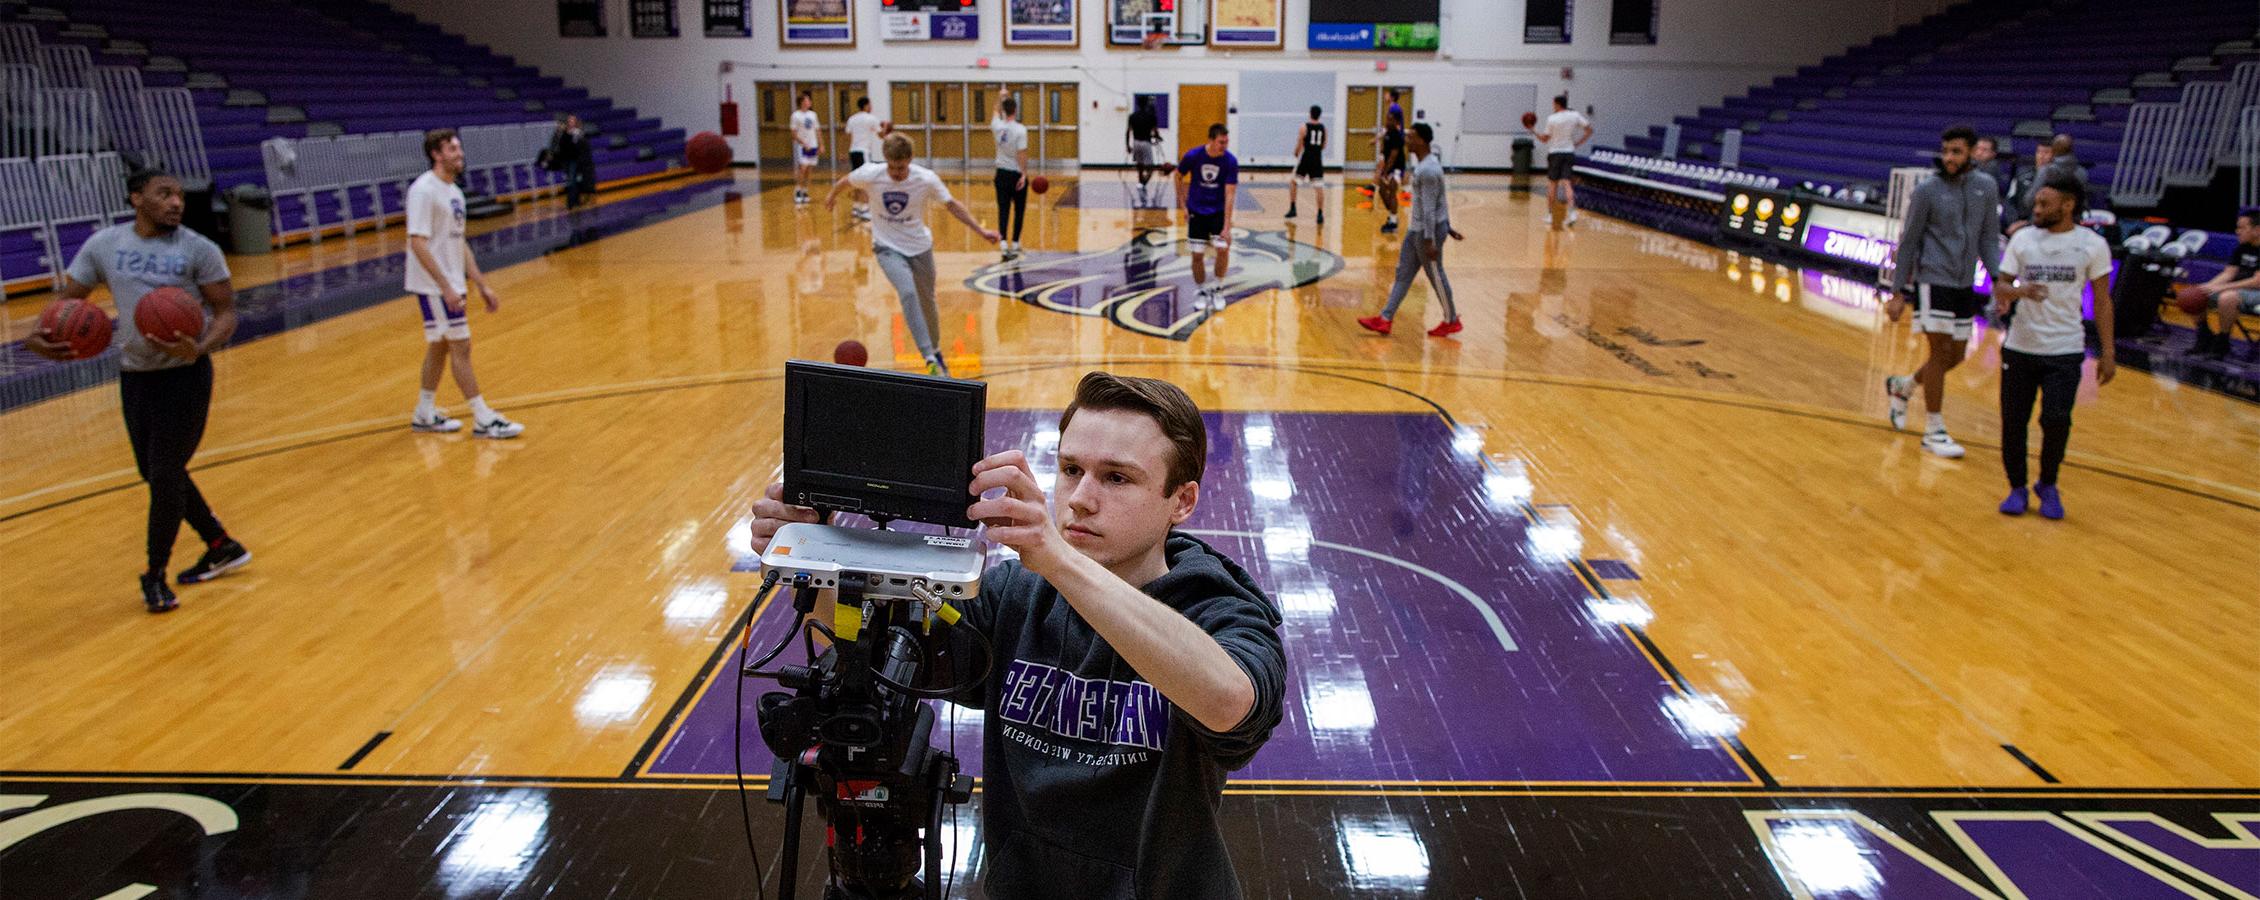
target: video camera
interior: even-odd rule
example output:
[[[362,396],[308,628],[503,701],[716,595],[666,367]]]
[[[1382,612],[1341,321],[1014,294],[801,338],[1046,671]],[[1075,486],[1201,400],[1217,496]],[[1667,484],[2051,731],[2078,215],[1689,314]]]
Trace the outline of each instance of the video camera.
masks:
[[[761,658],[741,667],[740,679],[771,678],[786,690],[761,695],[755,714],[763,740],[775,756],[767,798],[786,807],[779,897],[794,898],[803,799],[811,795],[829,826],[827,900],[899,900],[940,896],[941,826],[946,808],[969,801],[973,783],[954,756],[934,746],[935,714],[924,700],[946,698],[987,678],[986,669],[956,685],[933,687],[933,673],[957,668],[941,641],[930,642],[936,625],[955,625],[958,603],[977,595],[984,557],[970,538],[883,530],[888,521],[905,520],[966,529],[972,466],[982,457],[986,389],[981,383],[792,360],[785,378],[784,495],[789,503],[872,518],[882,530],[794,522],[778,530],[763,557],[764,592],[786,583],[794,588],[795,627]],[[800,635],[811,663],[763,670]],[[823,590],[837,591],[827,625],[811,618]],[[813,647],[817,632],[832,644],[818,657]]]

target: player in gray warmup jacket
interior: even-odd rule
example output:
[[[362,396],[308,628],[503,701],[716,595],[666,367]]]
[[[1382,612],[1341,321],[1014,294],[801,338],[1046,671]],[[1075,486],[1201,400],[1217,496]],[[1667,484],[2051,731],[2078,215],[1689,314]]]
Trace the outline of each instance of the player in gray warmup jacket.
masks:
[[[1942,133],[1937,172],[1917,185],[1904,216],[1887,314],[1896,323],[1911,302],[1916,306],[1915,329],[1928,337],[1928,355],[1920,370],[1910,375],[1885,377],[1889,420],[1895,429],[1902,427],[1914,387],[1921,386],[1929,414],[1922,448],[1945,459],[1961,458],[1965,450],[1947,434],[1942,412],[1945,374],[1962,362],[1981,301],[1974,289],[1975,274],[1980,264],[1997,282],[2000,251],[1998,186],[1988,175],[1970,170],[1975,131],[1967,126],[1955,126]]]

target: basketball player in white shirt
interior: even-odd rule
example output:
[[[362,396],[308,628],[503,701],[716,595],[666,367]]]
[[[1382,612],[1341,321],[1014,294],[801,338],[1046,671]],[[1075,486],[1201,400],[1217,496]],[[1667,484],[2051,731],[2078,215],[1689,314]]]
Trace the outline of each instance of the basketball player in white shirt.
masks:
[[[1544,131],[1532,129],[1534,134],[1546,145],[1550,216],[1556,227],[1575,224],[1578,218],[1574,199],[1573,168],[1577,149],[1592,137],[1593,129],[1589,120],[1582,114],[1570,109],[1566,94],[1553,97],[1554,110],[1544,121]]]
[[[807,188],[813,169],[819,158],[821,147],[819,135],[820,123],[813,109],[813,99],[811,93],[804,91],[798,95],[795,111],[789,120],[794,144],[795,205],[806,205],[810,199]]]
[[[442,373],[452,365],[455,379],[474,414],[473,436],[500,440],[520,436],[524,426],[506,419],[486,404],[473,371],[466,303],[467,282],[478,286],[488,313],[498,312],[500,302],[477,265],[465,238],[465,199],[457,181],[464,169],[462,147],[453,129],[427,131],[423,147],[433,167],[413,182],[405,198],[409,252],[405,268],[405,288],[418,299],[427,347],[421,371],[421,392],[410,425],[417,432],[455,432],[462,424],[437,408],[436,393]]]
[[[844,126],[850,142],[850,172],[879,159],[881,142],[881,120],[870,111],[870,101],[867,96],[857,100],[857,112],[850,116]],[[868,221],[871,217],[865,194],[859,190],[856,195],[857,201],[851,208],[851,216]]]

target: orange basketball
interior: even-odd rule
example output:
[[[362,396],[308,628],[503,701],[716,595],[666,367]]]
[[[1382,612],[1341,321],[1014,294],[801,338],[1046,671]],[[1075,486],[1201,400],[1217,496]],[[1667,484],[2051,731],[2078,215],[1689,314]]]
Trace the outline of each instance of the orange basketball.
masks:
[[[693,170],[702,174],[712,174],[721,171],[731,165],[733,154],[727,142],[719,135],[712,132],[700,132],[689,139],[685,148],[685,159]]]
[[[1527,128],[1534,127],[1538,119],[1536,112],[1525,112],[1521,117],[1522,124]]]
[[[1047,193],[1049,184],[1046,177],[1038,175],[1034,176],[1029,179],[1029,186],[1032,191],[1038,194]]]
[[[879,125],[880,133],[882,136],[891,134],[893,130],[893,126],[890,120],[882,120]]]
[[[834,353],[834,360],[836,364],[855,366],[865,366],[868,361],[868,352],[866,347],[858,341],[850,339],[840,342],[836,347]]]
[[[200,337],[204,326],[203,305],[181,288],[167,286],[155,289],[142,296],[136,305],[134,316],[135,324],[145,337],[172,341],[175,334],[189,338]]]
[[[1159,169],[1160,173],[1166,176],[1174,173],[1175,167],[1173,163],[1165,161],[1160,164]]]
[[[2182,312],[2192,315],[2202,314],[2209,304],[2211,299],[2207,291],[2201,286],[2191,285],[2180,288],[2175,294],[2175,304]]]
[[[99,354],[111,344],[113,335],[113,321],[95,304],[81,299],[68,299],[50,303],[40,315],[39,328],[49,339],[68,345],[74,359],[84,359]]]

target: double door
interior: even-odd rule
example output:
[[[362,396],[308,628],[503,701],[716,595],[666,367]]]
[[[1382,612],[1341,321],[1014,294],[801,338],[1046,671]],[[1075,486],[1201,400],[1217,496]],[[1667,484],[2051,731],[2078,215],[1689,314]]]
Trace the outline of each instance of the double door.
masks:
[[[1414,90],[1410,85],[1350,86],[1345,110],[1343,144],[1345,164],[1374,164],[1378,159],[1378,138],[1385,131],[1386,111],[1390,102],[1386,92],[1393,88],[1400,93],[1399,104],[1404,111],[1406,128],[1410,126],[1415,107]]]
[[[864,81],[849,82],[761,82],[756,85],[755,115],[759,160],[765,166],[790,165],[793,146],[790,123],[798,95],[805,90],[810,94],[822,134],[820,165],[843,170],[847,166],[849,149],[845,126],[846,119],[856,112],[858,100],[869,97],[869,86]]]
[[[1079,88],[1073,83],[902,82],[889,84],[893,127],[919,141],[919,158],[929,166],[983,170],[993,165],[996,144],[988,124],[1000,94],[1009,93],[1019,104],[1018,120],[1027,128],[1029,165],[1036,170],[1074,163],[1079,157]]]

